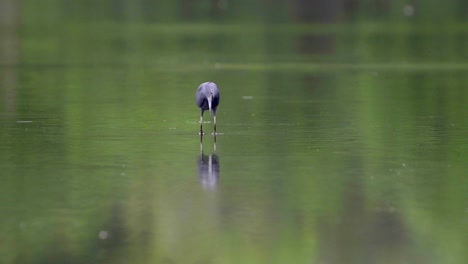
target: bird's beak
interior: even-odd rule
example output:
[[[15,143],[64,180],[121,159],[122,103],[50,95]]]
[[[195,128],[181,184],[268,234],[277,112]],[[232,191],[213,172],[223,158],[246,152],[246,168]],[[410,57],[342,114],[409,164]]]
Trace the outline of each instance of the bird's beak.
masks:
[[[209,110],[211,113],[212,107],[212,95],[211,95],[207,98],[208,100]]]

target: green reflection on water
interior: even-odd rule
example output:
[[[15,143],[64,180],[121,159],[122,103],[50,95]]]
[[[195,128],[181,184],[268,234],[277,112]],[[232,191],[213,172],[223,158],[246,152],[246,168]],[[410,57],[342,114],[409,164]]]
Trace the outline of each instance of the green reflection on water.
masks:
[[[455,22],[447,23],[444,31],[404,22],[389,26],[380,22],[344,25],[325,25],[193,24],[173,22],[166,24],[115,21],[105,18],[84,22],[80,13],[71,11],[69,20],[53,9],[48,19],[34,24],[33,6],[26,5],[18,36],[2,32],[18,51],[16,57],[10,50],[1,52],[1,125],[0,167],[2,174],[0,188],[1,231],[0,262],[73,262],[264,263],[341,262],[364,263],[387,262],[463,263],[466,227],[466,98],[466,28]],[[218,120],[221,134],[217,138],[216,152],[219,157],[219,180],[213,188],[205,188],[196,172],[199,155],[198,112],[194,100],[196,86],[207,79],[217,82],[222,94]],[[205,155],[213,151],[213,139],[207,135],[203,142]]]

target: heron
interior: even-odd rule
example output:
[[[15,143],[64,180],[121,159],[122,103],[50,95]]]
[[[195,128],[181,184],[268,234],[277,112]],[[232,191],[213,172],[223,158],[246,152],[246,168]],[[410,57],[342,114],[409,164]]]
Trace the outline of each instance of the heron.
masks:
[[[198,88],[196,94],[196,102],[201,111],[200,114],[200,135],[203,135],[203,127],[202,129],[203,121],[203,115],[204,111],[208,110],[213,113],[214,119],[214,135],[216,135],[216,113],[217,109],[220,99],[220,93],[218,89],[216,84],[212,82],[203,82]]]

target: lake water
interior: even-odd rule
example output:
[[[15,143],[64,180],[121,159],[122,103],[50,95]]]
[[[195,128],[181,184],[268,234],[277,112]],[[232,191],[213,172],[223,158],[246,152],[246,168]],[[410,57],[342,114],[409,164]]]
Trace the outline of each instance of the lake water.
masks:
[[[0,263],[464,263],[467,259],[468,190],[467,171],[468,152],[467,131],[468,75],[466,27],[456,24],[443,30],[410,24],[375,24],[312,25],[288,23],[279,25],[247,24],[172,23],[166,24],[54,17],[35,23],[31,5],[24,12],[24,24],[14,24],[0,32],[0,187]],[[217,118],[219,134],[214,139],[212,117],[206,111],[203,142],[198,134],[199,110],[195,103],[195,90],[204,81],[216,81],[222,94]]]

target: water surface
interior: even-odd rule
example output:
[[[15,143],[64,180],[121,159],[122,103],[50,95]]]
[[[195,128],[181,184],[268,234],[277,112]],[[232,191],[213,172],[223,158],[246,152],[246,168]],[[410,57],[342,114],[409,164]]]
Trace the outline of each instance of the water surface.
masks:
[[[308,25],[285,24],[276,27],[242,24],[177,24],[65,21],[53,30],[48,22],[21,25],[20,35],[4,34],[3,43],[14,43],[13,49],[3,49],[0,54],[0,137],[0,216],[1,228],[0,259],[2,263],[426,263],[462,263],[466,261],[467,189],[467,143],[466,139],[467,93],[466,32],[460,27],[450,27],[444,32],[416,26]],[[207,112],[204,127],[207,132],[201,146],[198,131],[199,111],[195,104],[195,91],[199,84],[208,80],[216,82],[221,91],[216,142],[210,133],[213,125]]]

